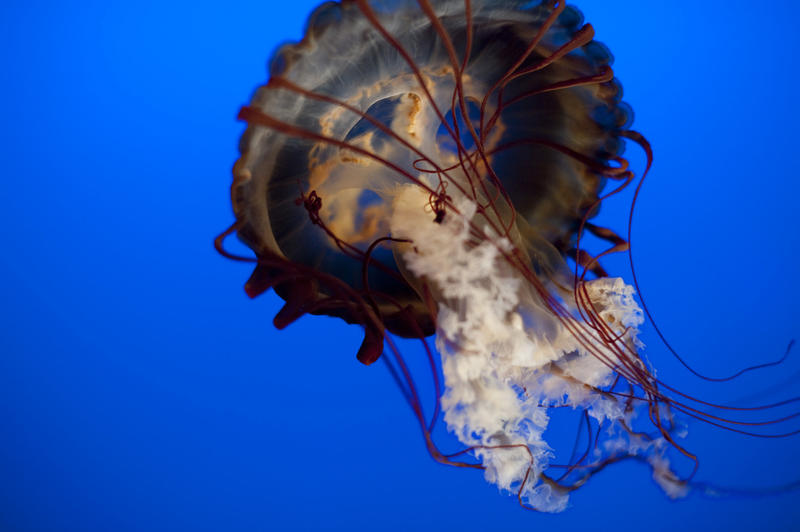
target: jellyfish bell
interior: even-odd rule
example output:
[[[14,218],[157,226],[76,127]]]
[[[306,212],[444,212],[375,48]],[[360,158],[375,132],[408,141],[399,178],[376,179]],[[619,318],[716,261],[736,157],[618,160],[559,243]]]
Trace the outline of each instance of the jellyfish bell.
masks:
[[[467,30],[473,34],[467,63],[454,66],[429,16],[416,2],[323,4],[311,15],[303,42],[279,48],[271,63],[271,78],[241,114],[251,125],[241,141],[242,156],[236,165],[232,195],[239,236],[259,254],[269,253],[332,275],[357,290],[362,286],[361,266],[349,254],[365,251],[374,240],[387,235],[388,211],[398,185],[415,181],[424,188],[443,193],[480,178],[483,197],[501,192],[515,201],[513,207],[494,200],[494,217],[524,213],[528,246],[539,245],[542,254],[556,256],[569,248],[582,213],[596,202],[603,178],[580,161],[553,148],[583,150],[596,165],[621,151],[621,143],[614,131],[627,122],[628,108],[618,102],[621,92],[607,67],[611,55],[593,40],[582,47],[572,40],[582,21],[576,10],[562,9],[557,21],[548,21],[553,11],[545,6],[523,8],[526,2],[473,2],[468,25],[463,1],[437,2],[435,8],[455,54],[462,54]],[[374,249],[373,264],[389,265],[369,271],[371,289],[395,295],[397,302],[377,301],[389,331],[405,336],[418,336],[393,316],[399,306],[410,311],[425,334],[433,333],[431,311],[395,268],[385,245]],[[452,111],[455,82],[458,78],[468,113],[483,105],[484,122],[493,121],[482,141],[482,159],[471,162],[469,176],[458,166],[460,153],[452,149],[456,141],[473,142],[460,119],[459,138],[453,139],[461,106]],[[498,101],[484,96],[515,66],[546,21],[551,27],[516,70],[539,67],[538,71],[507,84],[504,92],[507,110],[493,117]],[[558,92],[556,83],[581,77],[605,79],[605,83],[591,82]],[[268,267],[261,267],[249,284],[251,294],[272,276]],[[360,322],[346,306],[323,308],[320,312]],[[547,55],[566,44],[576,49],[559,64]],[[319,212],[309,217],[307,196],[320,200]],[[492,175],[480,168],[490,163]],[[277,289],[286,298],[288,288]]]
[[[608,252],[626,250],[626,240],[591,222],[604,199],[629,185],[634,177],[622,152],[628,138],[650,151],[644,138],[629,129],[633,115],[611,70],[612,57],[577,10],[559,1],[498,0],[384,1],[353,0],[323,3],[311,16],[302,42],[282,46],[271,60],[269,80],[239,114],[249,125],[241,141],[231,193],[236,223],[216,241],[221,252],[224,238],[234,232],[254,251],[256,266],[245,287],[251,298],[271,288],[286,302],[273,321],[281,329],[304,314],[328,315],[365,328],[357,359],[369,365],[382,356],[392,358],[401,388],[414,411],[433,457],[441,462],[484,470],[487,480],[517,495],[522,506],[547,511],[562,511],[571,492],[611,463],[630,458],[648,463],[657,482],[672,496],[685,495],[688,479],[673,472],[666,452],[672,448],[693,462],[697,459],[678,443],[672,410],[686,406],[661,393],[661,384],[639,354],[638,327],[645,321],[631,285],[605,274],[596,257],[581,248],[581,236],[587,231],[609,243]],[[421,339],[430,359],[437,397],[431,418],[425,418],[420,397],[391,335]],[[586,425],[590,447],[565,462],[544,435],[554,407],[573,407]],[[466,449],[446,456],[435,446],[430,435],[441,411],[446,425]],[[425,339],[435,334],[444,382],[440,387],[434,358]],[[690,405],[691,415],[705,415]],[[470,453],[478,462],[462,461]]]

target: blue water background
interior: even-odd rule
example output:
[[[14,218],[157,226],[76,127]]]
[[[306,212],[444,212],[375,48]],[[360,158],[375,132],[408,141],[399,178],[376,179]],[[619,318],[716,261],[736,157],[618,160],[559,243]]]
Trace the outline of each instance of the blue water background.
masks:
[[[298,39],[314,0],[201,2],[4,2],[0,8],[0,225],[2,229],[0,319],[0,530],[4,531],[556,530],[790,530],[800,528],[800,493],[713,498],[696,493],[676,503],[667,499],[641,464],[623,464],[603,472],[573,496],[570,510],[556,516],[527,513],[474,472],[443,467],[430,460],[410,411],[383,366],[364,367],[354,359],[361,331],[330,318],[306,317],[280,333],[270,323],[281,302],[271,293],[251,302],[241,288],[250,268],[218,257],[211,239],[233,221],[227,193],[242,126],[234,116],[266,76],[266,62],[277,43]],[[707,374],[721,374],[780,356],[791,338],[800,337],[798,262],[798,96],[799,4],[794,2],[585,0],[578,5],[616,57],[615,70],[636,113],[635,125],[653,144],[657,158],[635,216],[634,243],[641,287],[662,329],[686,358]],[[767,487],[800,479],[800,438],[770,441],[735,436],[691,422],[686,445],[702,459],[698,478],[728,486]],[[800,394],[800,352],[783,365],[724,385],[706,385],[680,368],[646,326],[647,355],[663,379],[691,393],[721,401],[750,397],[756,402]],[[630,197],[606,204],[600,221],[623,231]],[[607,261],[608,269],[629,278],[624,256]],[[410,360],[420,356],[416,345],[403,344]],[[631,162],[641,167],[644,158],[631,146]]]

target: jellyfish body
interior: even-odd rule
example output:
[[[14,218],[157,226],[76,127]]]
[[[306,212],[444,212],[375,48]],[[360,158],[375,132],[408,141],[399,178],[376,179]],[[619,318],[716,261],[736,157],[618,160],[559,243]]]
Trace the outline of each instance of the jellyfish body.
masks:
[[[607,195],[628,184],[633,177],[622,154],[625,138],[642,139],[628,130],[632,116],[610,67],[612,56],[583,21],[580,12],[560,1],[471,0],[326,2],[311,15],[304,40],[278,49],[271,63],[270,78],[239,115],[249,126],[241,141],[241,157],[235,165],[232,198],[237,221],[232,229],[256,254],[256,267],[245,289],[253,297],[272,287],[287,302],[274,319],[280,329],[305,313],[329,315],[364,326],[365,338],[357,357],[370,364],[381,355],[392,334],[423,339],[435,333],[445,383],[430,423],[424,417],[410,379],[405,390],[435,459],[452,464],[461,453],[442,455],[429,437],[441,406],[446,424],[479,462],[463,464],[484,469],[487,480],[517,494],[522,505],[545,511],[562,511],[570,492],[608,464],[631,457],[650,463],[654,477],[672,497],[685,493],[685,482],[672,472],[664,451],[671,446],[693,460],[675,441],[669,402],[639,354],[638,326],[644,321],[631,285],[605,275],[595,259],[580,249],[580,235],[586,229],[623,251],[625,240],[589,222],[601,205],[607,181],[616,184]],[[573,407],[585,422],[593,445],[564,464],[553,464],[554,452],[544,436],[553,407]],[[634,429],[634,415],[645,405],[650,429]]]
[[[243,114],[253,125],[242,139],[232,195],[241,237],[258,253],[266,251],[335,276],[357,290],[364,289],[361,268],[337,242],[345,242],[364,252],[372,241],[387,235],[391,200],[398,186],[418,179],[420,185],[443,195],[480,180],[480,200],[496,203],[490,216],[507,225],[514,212],[521,214],[515,228],[527,247],[538,247],[543,260],[567,252],[583,213],[595,203],[605,178],[565,150],[575,150],[599,165],[621,151],[618,130],[628,122],[628,108],[618,102],[622,92],[608,70],[611,55],[593,40],[575,48],[556,63],[551,54],[572,40],[582,26],[578,11],[565,9],[555,21],[547,20],[553,9],[543,5],[524,7],[531,2],[471,2],[471,23],[467,22],[464,1],[448,1],[432,5],[441,28],[434,28],[431,17],[415,2],[325,3],[311,16],[304,41],[279,48],[271,64],[271,81],[259,90]],[[384,245],[375,250],[374,260],[387,268],[371,268],[369,279],[372,290],[391,293],[404,308],[410,306],[423,332],[432,333],[431,312],[401,273]],[[481,158],[460,166],[456,142],[475,147],[471,132],[465,130],[461,106],[452,102],[458,84],[467,115],[483,114],[485,124]],[[504,111],[494,116],[499,101],[484,96],[511,70],[518,74],[527,69],[537,69],[506,84]],[[378,300],[383,320],[391,324],[389,330],[405,336],[417,336],[395,317],[397,305]],[[313,193],[322,201],[318,220],[296,204],[299,196]],[[558,82],[594,77],[603,81],[556,91]],[[349,309],[334,306],[320,311],[360,323]],[[464,59],[468,30],[471,35],[466,64],[454,63],[449,51]],[[515,203],[505,204],[495,198],[501,189]],[[538,37],[540,42],[518,66],[531,43]],[[258,121],[267,118],[272,123],[263,128]],[[445,44],[437,29],[449,36]],[[259,271],[250,285],[258,286]],[[537,35],[547,21],[549,30]],[[320,230],[319,220],[329,231]]]

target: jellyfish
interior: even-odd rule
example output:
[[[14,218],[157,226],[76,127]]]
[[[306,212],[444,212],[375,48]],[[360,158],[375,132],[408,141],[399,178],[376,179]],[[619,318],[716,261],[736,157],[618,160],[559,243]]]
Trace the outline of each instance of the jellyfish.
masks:
[[[572,492],[609,465],[632,458],[648,465],[653,478],[671,498],[686,495],[699,461],[682,443],[681,414],[740,432],[785,420],[773,419],[751,424],[735,420],[727,407],[693,399],[662,382],[644,356],[638,333],[646,314],[636,299],[636,284],[608,274],[600,264],[605,254],[629,252],[629,238],[592,222],[604,201],[637,181],[623,152],[628,142],[641,147],[651,164],[653,152],[644,136],[631,129],[633,114],[611,69],[613,57],[578,10],[559,0],[347,0],[323,3],[311,14],[303,40],[279,47],[270,63],[270,77],[238,115],[248,126],[242,138],[230,193],[236,222],[215,241],[224,255],[256,264],[244,290],[253,298],[272,288],[285,302],[272,321],[279,330],[306,314],[331,316],[363,327],[364,337],[356,358],[365,365],[384,359],[417,419],[431,456],[442,463],[483,470],[486,480],[515,495],[522,507],[549,512],[563,511]],[[545,433],[554,410],[564,408],[577,413],[589,445],[561,461]],[[419,339],[430,365],[436,396],[432,413],[424,415],[422,400],[394,337]],[[432,439],[433,427],[442,421],[464,448],[444,454]],[[226,252],[223,241],[234,233],[253,251],[255,259]],[[605,250],[590,252],[582,245],[587,234],[608,244]],[[691,463],[683,476],[671,465],[671,454]]]

